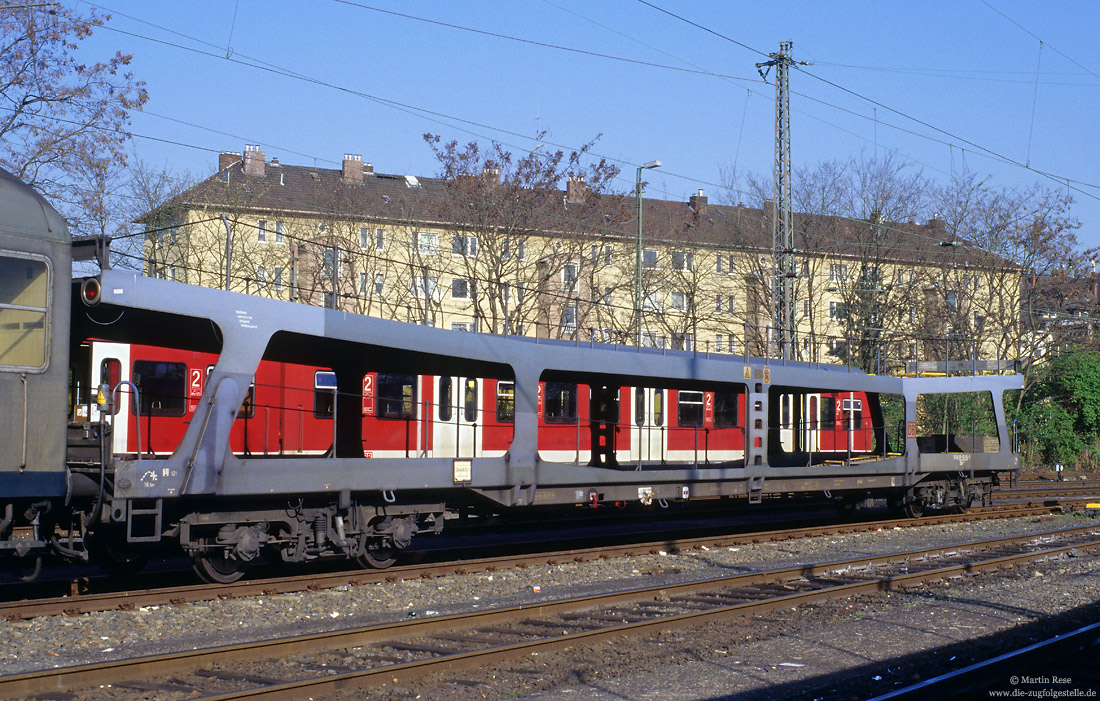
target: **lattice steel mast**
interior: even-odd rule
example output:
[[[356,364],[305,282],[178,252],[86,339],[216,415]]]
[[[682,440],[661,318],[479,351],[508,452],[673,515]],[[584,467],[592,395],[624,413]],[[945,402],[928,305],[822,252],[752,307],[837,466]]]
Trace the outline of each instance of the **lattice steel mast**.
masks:
[[[776,101],[773,218],[773,253],[776,265],[773,300],[773,325],[777,330],[777,341],[779,356],[792,360],[795,356],[796,323],[794,310],[795,306],[792,292],[793,282],[796,277],[793,217],[791,209],[791,160],[788,67],[796,62],[790,56],[793,42],[781,42],[779,52],[769,54],[769,61],[756,64],[759,73],[766,81],[768,71],[775,66]],[[801,65],[809,65],[804,62],[797,62]]]

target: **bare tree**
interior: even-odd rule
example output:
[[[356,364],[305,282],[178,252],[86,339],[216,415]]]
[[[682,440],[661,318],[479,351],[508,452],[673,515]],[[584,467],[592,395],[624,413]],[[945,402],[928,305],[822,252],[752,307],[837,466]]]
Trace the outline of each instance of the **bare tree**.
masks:
[[[430,203],[429,219],[446,222],[449,239],[432,243],[459,268],[456,285],[465,285],[473,323],[484,332],[522,334],[536,324],[540,335],[571,337],[578,333],[584,317],[594,313],[593,288],[580,288],[592,261],[585,247],[615,232],[625,217],[621,197],[608,197],[618,167],[604,160],[584,165],[594,141],[571,153],[536,150],[517,157],[496,142],[487,148],[473,142],[461,147],[456,141],[444,143],[438,135],[424,134],[424,138],[438,160],[443,187],[439,199]],[[421,258],[433,248],[419,244],[413,247],[412,274],[417,275],[415,268],[426,269]],[[564,196],[560,186],[568,184]]]
[[[120,52],[104,61],[89,64],[77,59],[79,44],[110,18],[93,10],[86,15],[63,5],[40,6],[32,4],[0,8],[0,95],[4,99],[5,113],[0,119],[0,164],[49,197],[68,218],[74,233],[96,234],[112,217],[109,212],[121,206],[113,196],[124,180],[120,172],[126,162],[130,111],[140,110],[148,98],[143,81],[137,81],[127,68],[133,58]]]
[[[952,323],[954,335],[967,339],[956,352],[962,353],[969,348],[990,348],[1001,358],[1018,358],[1027,386],[1033,381],[1035,367],[1045,362],[1056,349],[1082,340],[1073,335],[1088,326],[1058,324],[1058,315],[1074,295],[1072,290],[1075,273],[1087,270],[1087,262],[1096,252],[1081,250],[1075,233],[1080,224],[1070,213],[1072,198],[1067,192],[1037,185],[1027,189],[995,188],[972,172],[963,172],[936,193],[935,201],[953,246],[949,267],[944,259],[942,295],[936,310]]]

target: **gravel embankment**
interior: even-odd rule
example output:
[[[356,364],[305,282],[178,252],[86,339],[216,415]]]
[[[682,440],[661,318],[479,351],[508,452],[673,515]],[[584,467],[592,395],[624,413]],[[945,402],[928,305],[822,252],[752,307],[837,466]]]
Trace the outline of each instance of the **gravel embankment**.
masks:
[[[743,621],[612,644],[517,665],[520,671],[471,672],[457,685],[440,680],[377,692],[382,698],[429,697],[445,688],[448,698],[498,698],[521,695],[622,698],[696,698],[767,689],[769,698],[796,690],[782,685],[820,682],[853,666],[867,668],[866,678],[893,684],[891,674],[874,666],[906,654],[984,635],[1100,600],[1100,568],[1093,557],[1085,557],[1006,576],[983,577],[922,592],[884,595],[819,605]],[[401,582],[386,582],[341,589],[36,619],[0,626],[0,672],[5,674],[302,633],[557,598],[591,592],[678,581],[994,537],[1080,524],[1081,518],[1061,517],[1054,519],[1011,519],[882,531],[582,563],[574,563]]]

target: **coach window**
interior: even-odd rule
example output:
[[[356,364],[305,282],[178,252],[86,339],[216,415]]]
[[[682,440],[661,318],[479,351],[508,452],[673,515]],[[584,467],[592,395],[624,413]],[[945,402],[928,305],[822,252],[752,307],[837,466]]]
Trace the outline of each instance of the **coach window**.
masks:
[[[545,401],[544,418],[547,423],[577,423],[577,384],[548,382],[545,386]]]
[[[50,272],[46,260],[7,256],[0,256],[0,368],[11,369],[43,370],[47,363],[47,315],[50,293]]]
[[[780,397],[781,419],[781,428],[790,428],[791,422],[791,395],[785,394]]]
[[[696,391],[680,391],[678,396],[677,419],[679,426],[703,426],[703,393]]]
[[[438,412],[440,421],[449,422],[452,417],[452,381],[450,376],[440,376],[438,384],[439,388],[438,394],[439,398]]]
[[[334,413],[334,402],[337,385],[336,374],[330,371],[315,371],[314,400],[314,416],[318,418],[332,418]]]
[[[138,360],[134,362],[132,375],[140,397],[140,415],[145,416],[182,416],[185,412],[187,369],[183,363]],[[136,406],[131,403],[131,412],[135,414]]]
[[[387,374],[379,373],[377,377],[378,399],[379,407],[378,418],[408,420],[415,416],[416,393],[415,378],[409,375]]]
[[[114,390],[118,385],[121,380],[121,364],[119,360],[114,358],[106,358],[101,363],[99,384],[107,386],[109,392]],[[116,415],[119,410],[118,402],[112,402],[109,414]]]
[[[823,395],[821,399],[821,428],[824,430],[831,430],[835,429],[835,419],[836,421],[834,399],[828,395]]]
[[[716,427],[732,427],[738,425],[738,416],[739,396],[737,390],[716,390],[714,394],[715,409],[714,418],[714,423]]]
[[[514,382],[504,382],[502,381],[497,383],[496,415],[496,420],[501,423],[510,423],[514,422],[515,414],[515,386]]]
[[[655,389],[653,396],[653,417],[654,425],[659,426],[663,425],[663,420],[664,404],[663,400],[664,396],[664,391],[660,389]]]
[[[844,399],[842,403],[842,426],[844,430],[854,429],[857,430],[862,428],[862,400]]]
[[[644,425],[646,417],[645,396],[645,389],[641,387],[636,387],[634,395],[635,401],[635,423],[638,427]]]
[[[477,419],[477,393],[478,381],[474,378],[468,378],[465,380],[464,393],[464,419],[468,422],[475,422]]]

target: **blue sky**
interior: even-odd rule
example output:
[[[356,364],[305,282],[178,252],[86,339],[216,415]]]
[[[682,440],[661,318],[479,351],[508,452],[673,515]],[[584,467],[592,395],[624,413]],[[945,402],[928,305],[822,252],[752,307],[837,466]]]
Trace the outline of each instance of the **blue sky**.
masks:
[[[187,1],[110,0],[106,5],[66,0],[85,11],[93,5],[115,17],[87,43],[88,56],[120,49],[134,55],[132,70],[149,85],[150,102],[132,123],[138,156],[152,164],[203,177],[216,169],[217,152],[255,143],[285,163],[337,167],[344,153],[359,154],[381,172],[433,176],[438,166],[420,135],[428,131],[459,142],[500,140],[514,150],[532,149],[535,132],[545,130],[548,147],[573,149],[602,133],[594,151],[621,164],[623,191],[632,188],[636,165],[658,158],[664,166],[647,174],[650,196],[684,200],[699,189],[716,196],[725,169],[771,175],[774,137],[774,88],[760,80],[755,65],[784,41],[794,42],[794,57],[814,64],[791,73],[792,151],[795,166],[891,150],[929,178],[943,182],[964,166],[1006,186],[1072,186],[1083,245],[1100,247],[1100,146],[1094,123],[1100,113],[1100,2],[1000,0],[706,2],[702,0],[463,0],[406,2],[373,0],[359,2],[259,0]],[[529,42],[567,47],[590,53],[566,51]]]

